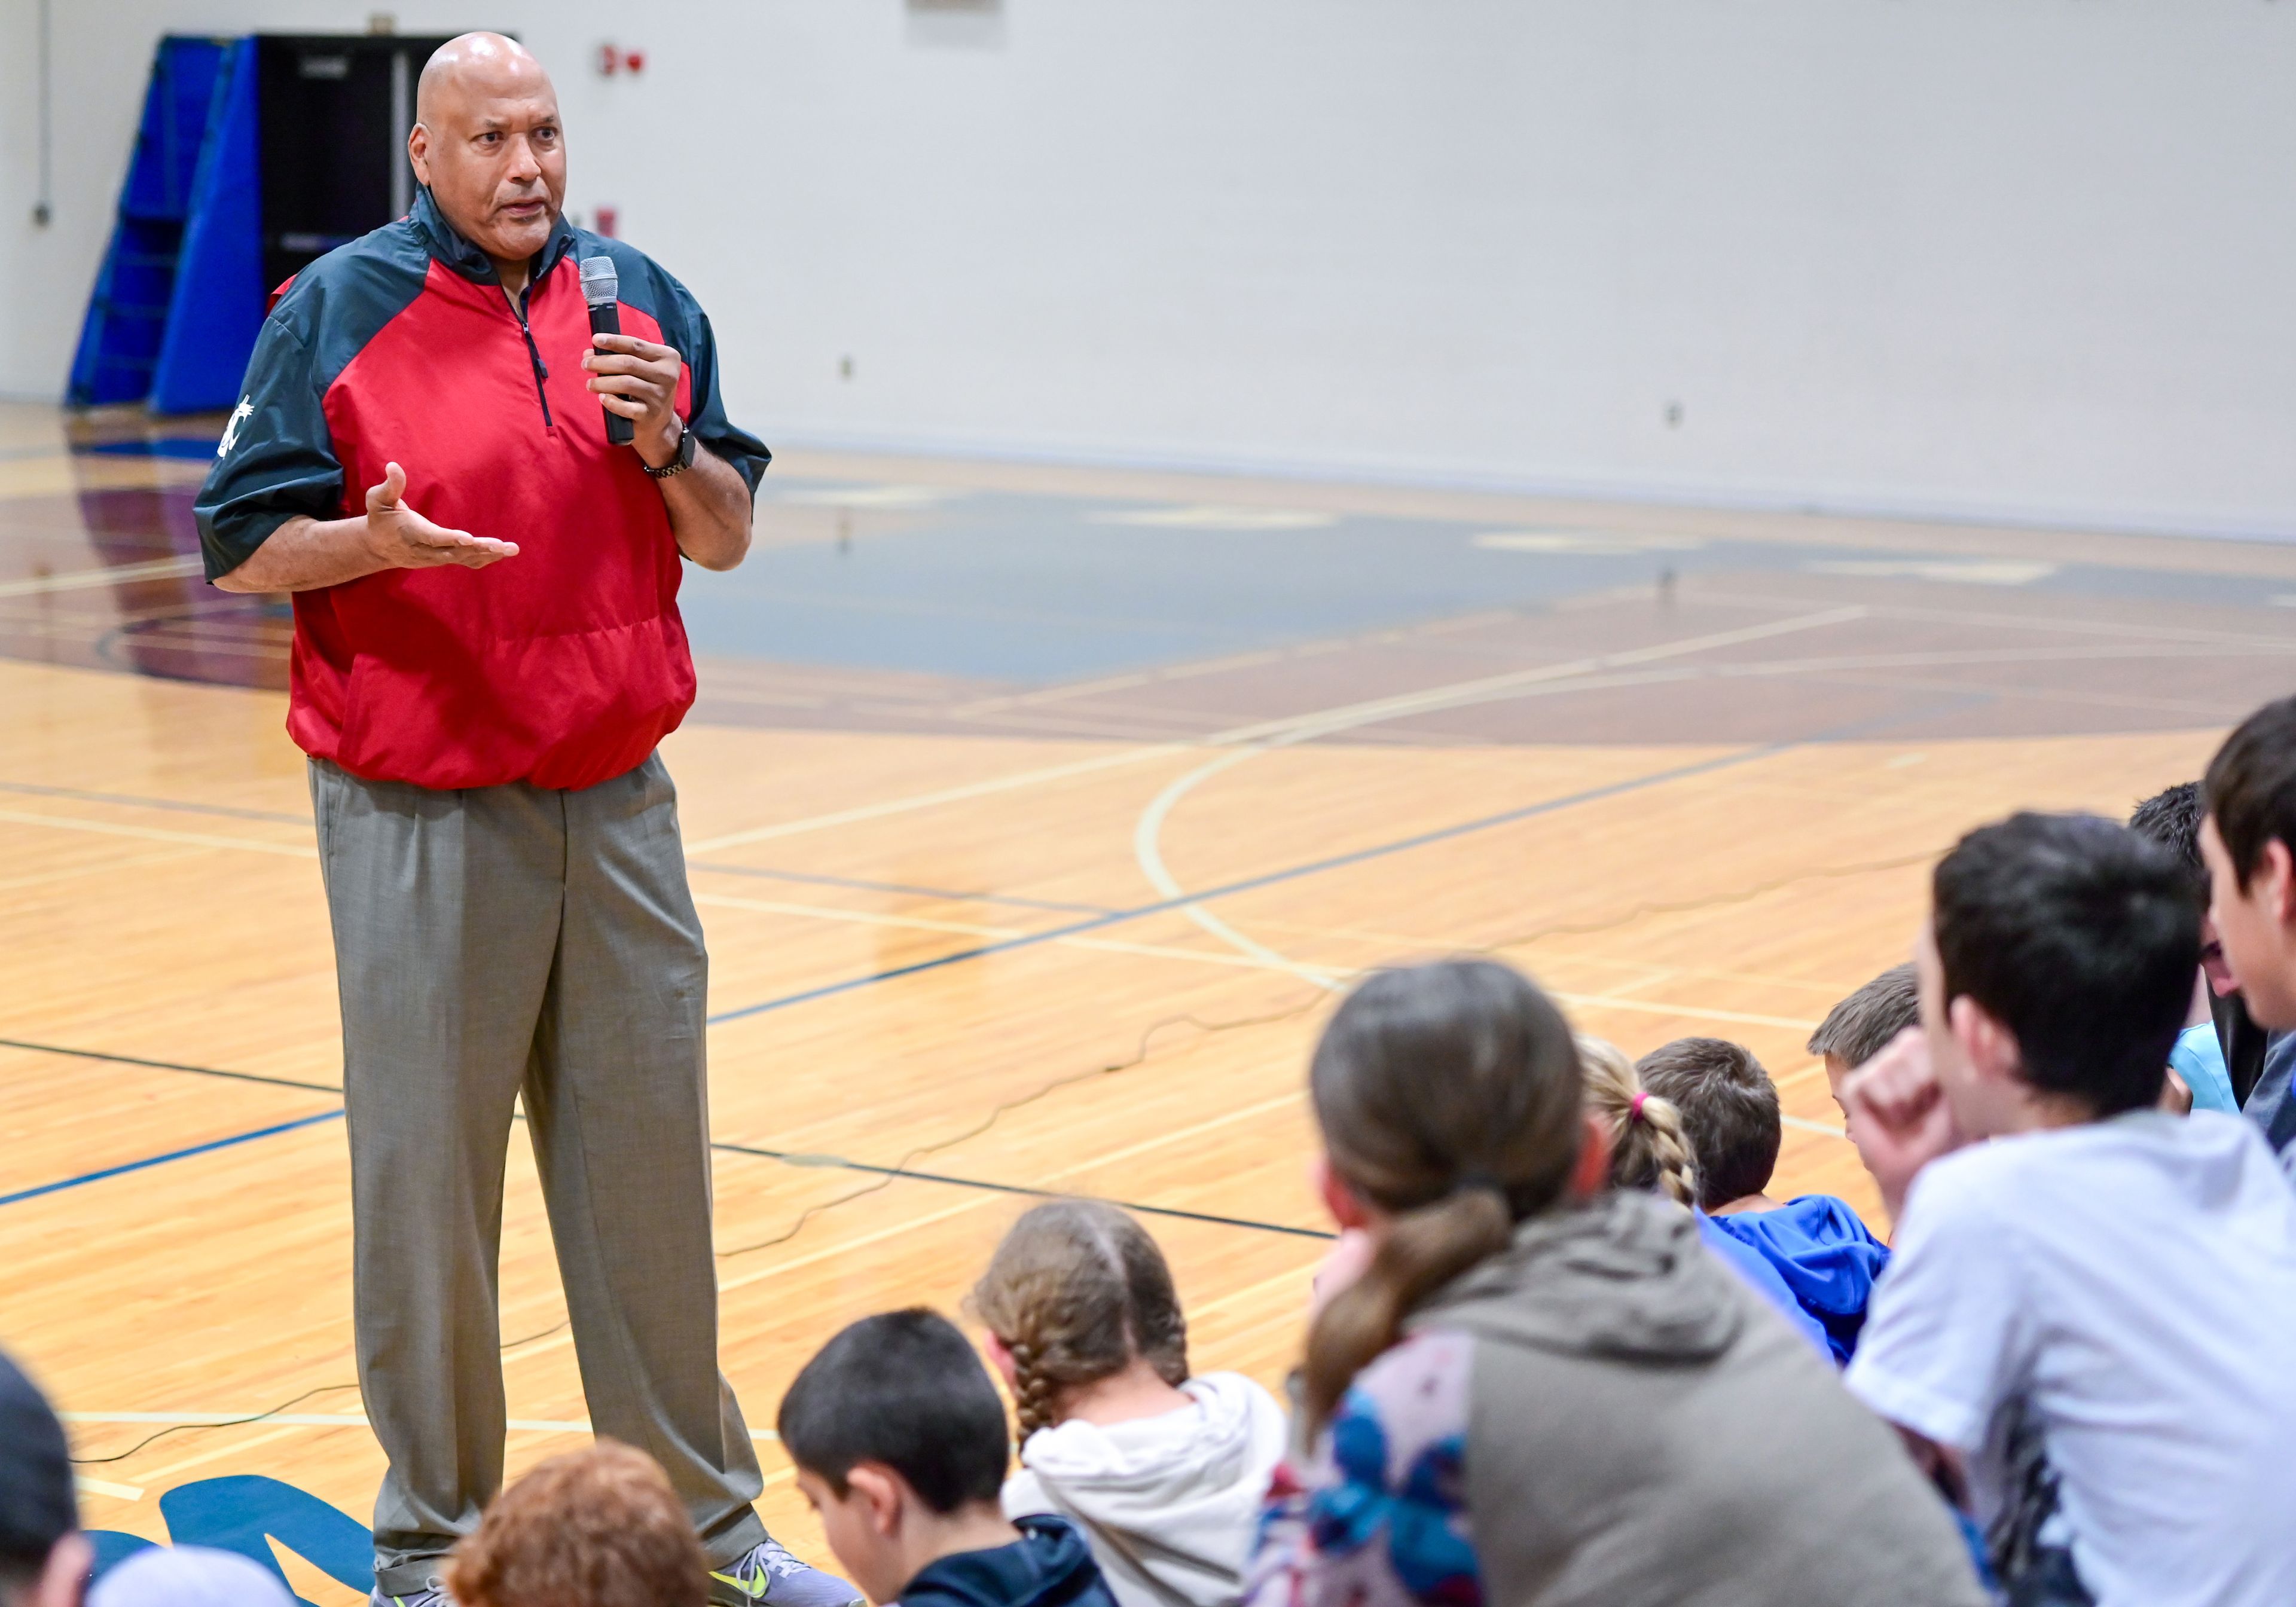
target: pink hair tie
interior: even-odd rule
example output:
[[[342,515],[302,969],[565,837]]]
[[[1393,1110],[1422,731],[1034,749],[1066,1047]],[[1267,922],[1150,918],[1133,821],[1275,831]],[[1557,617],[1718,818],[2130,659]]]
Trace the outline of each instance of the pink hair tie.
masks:
[[[1629,1111],[1629,1124],[1644,1120],[1644,1106],[1648,1095],[1646,1092],[1638,1091],[1631,1098]]]

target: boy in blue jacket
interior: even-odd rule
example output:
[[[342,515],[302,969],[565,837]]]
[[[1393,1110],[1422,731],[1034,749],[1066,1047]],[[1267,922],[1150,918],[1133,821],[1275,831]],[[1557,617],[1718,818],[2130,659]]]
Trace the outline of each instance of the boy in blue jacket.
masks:
[[[1799,1305],[1822,1327],[1836,1365],[1847,1365],[1865,1320],[1868,1297],[1890,1253],[1846,1202],[1829,1195],[1804,1195],[1783,1204],[1766,1194],[1781,1147],[1783,1126],[1776,1086],[1755,1056],[1741,1045],[1715,1038],[1693,1037],[1676,1040],[1645,1056],[1636,1068],[1644,1089],[1675,1104],[1693,1152],[1702,1208],[1717,1228],[1755,1250],[1774,1267]]]
[[[831,1548],[873,1602],[912,1607],[1116,1607],[1086,1541],[1065,1520],[1047,1515],[1005,1520],[1000,1500],[1011,1440],[1004,1407],[976,1352],[953,1324],[928,1309],[914,1308],[862,1318],[840,1332],[801,1371],[781,1403],[777,1428],[800,1489],[820,1517]]]

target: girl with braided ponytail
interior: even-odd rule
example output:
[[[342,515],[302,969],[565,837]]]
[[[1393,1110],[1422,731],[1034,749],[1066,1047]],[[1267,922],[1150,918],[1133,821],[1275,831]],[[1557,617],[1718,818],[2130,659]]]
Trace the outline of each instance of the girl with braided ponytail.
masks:
[[[988,1332],[987,1351],[1012,1390],[1023,1465],[1004,1488],[1005,1514],[1053,1513],[1072,1521],[1086,1537],[1119,1607],[1233,1607],[1267,1484],[1285,1442],[1283,1414],[1266,1389],[1235,1373],[1190,1377],[1184,1318],[1168,1267],[1153,1239],[1126,1212],[1101,1201],[1067,1199],[1033,1207],[1008,1232],[969,1300]]]
[[[1560,1011],[1521,973],[1494,961],[1457,960],[1378,973],[1356,988],[1328,1024],[1309,1066],[1309,1095],[1324,1147],[1317,1176],[1342,1237],[1319,1280],[1301,1378],[1303,1434],[1275,1475],[1247,1585],[1246,1607],[1975,1607],[1984,1600],[1953,1521],[1889,1431],[1845,1395],[1830,1368],[1701,1247],[1693,1214],[1652,1191],[1611,1187],[1612,1122],[1586,1103],[1591,1072]]]
[[[1607,1125],[1611,1145],[1610,1180],[1613,1186],[1657,1193],[1686,1208],[1695,1208],[1699,1198],[1696,1164],[1677,1110],[1671,1103],[1644,1091],[1632,1061],[1615,1044],[1590,1035],[1580,1035],[1576,1042],[1585,1075],[1587,1108]]]

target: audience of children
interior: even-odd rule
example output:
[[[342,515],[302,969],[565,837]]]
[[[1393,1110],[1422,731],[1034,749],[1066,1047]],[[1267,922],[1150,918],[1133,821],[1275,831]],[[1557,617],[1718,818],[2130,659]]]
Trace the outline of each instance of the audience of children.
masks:
[[[1022,1215],[1004,1239],[971,1297],[972,1312],[986,1325],[988,1357],[1007,1381],[1018,1421],[1021,1468],[1004,1483],[1002,1502],[1008,1518],[1050,1513],[1068,1519],[1082,1531],[1120,1607],[1216,1607],[1234,1602],[1271,1474],[1285,1447],[1286,1419],[1274,1398],[1258,1383],[1233,1372],[1190,1376],[1185,1325],[1169,1268],[1155,1242],[1129,1214],[1101,1201],[1072,1200],[1042,1203]]]
[[[1931,919],[1916,944],[1922,1025],[1852,1077],[1845,1088],[1866,1160],[1898,1223],[1894,1248],[1846,1380],[1985,1524],[1995,1570],[2014,1602],[2251,1607],[2296,1601],[2296,1533],[2287,1514],[2287,1460],[2296,1439],[2296,1370],[2287,1364],[2296,1322],[2296,1197],[2249,1122],[2210,1111],[2178,1117],[2157,1109],[2169,1048],[2185,1025],[2202,944],[2185,873],[2164,850],[2099,817],[2022,814],[1966,835],[1934,870]]]
[[[1819,1326],[1836,1365],[1846,1364],[1856,1346],[1874,1282],[1890,1254],[1847,1202],[1829,1195],[1809,1193],[1782,1203],[1767,1195],[1782,1145],[1783,1124],[1777,1089],[1759,1061],[1742,1045],[1713,1037],[1689,1037],[1674,1041],[1644,1057],[1635,1068],[1644,1089],[1676,1110],[1695,1160],[1699,1206],[1710,1220],[1712,1232],[1742,1243],[1763,1259],[1806,1315]]]
[[[2264,706],[2238,726],[2212,759],[2202,786],[2208,812],[2199,835],[2211,885],[2210,916],[2230,977],[2255,1022],[2269,1033],[2256,1084],[2243,1096],[2243,1111],[2261,1128],[2285,1168],[2296,1164],[2296,696]]]
[[[1700,1209],[1697,1165],[1679,1113],[1670,1103],[1643,1089],[1631,1060],[1612,1043],[1588,1034],[1576,1037],[1587,1112],[1604,1126],[1610,1157],[1607,1182],[1611,1187],[1656,1193],[1691,1211],[1706,1248],[1724,1260],[1816,1349],[1829,1351],[1824,1330],[1803,1308],[1777,1271],[1755,1250],[1724,1233]]]
[[[1702,1246],[1694,1219],[1678,1203],[1646,1192],[1609,1189],[1611,1124],[1586,1108],[1579,1054],[1559,1009],[1520,973],[1492,961],[1453,961],[1379,973],[1355,988],[1327,1027],[1311,1061],[1309,1095],[1323,1144],[1322,1189],[1341,1226],[1366,1234],[1374,1250],[1354,1281],[1330,1280],[1308,1334],[1302,1382],[1303,1449],[1279,1469],[1246,1600],[1260,1607],[1401,1607],[1404,1603],[1708,1604],[1979,1603],[1982,1598],[1951,1520],[1886,1430],[1842,1391],[1833,1371]]]
[[[839,1332],[801,1371],[781,1404],[780,1437],[839,1561],[873,1602],[920,1607],[1600,1607],[2011,1603],[2019,1607],[2282,1607],[2296,1599],[2296,1540],[2284,1471],[2296,1436],[2296,1194],[2274,1152],[2296,1162],[2296,697],[2259,709],[2223,744],[2204,778],[2145,799],[2127,828],[2091,816],[2021,814],[1971,832],[1936,866],[1915,963],[1888,970],[1836,1004],[1808,1041],[1898,1228],[1886,1249],[1841,1200],[1770,1195],[1784,1133],[1778,1088],[1751,1051],[1718,1038],[1680,1038],[1633,1062],[1611,1043],[1580,1037],[1534,983],[1490,960],[1448,961],[1374,974],[1343,1000],[1309,1065],[1320,1192],[1342,1233],[1315,1288],[1294,1418],[1242,1375],[1190,1373],[1185,1319],[1164,1255],[1133,1217],[1097,1201],[1050,1201],[1019,1218],[969,1300],[1015,1408],[1021,1468],[989,1370],[953,1324],[922,1308],[868,1316]],[[713,1578],[667,1478],[642,1452],[604,1441],[541,1464],[500,1495],[443,1581],[459,1607],[701,1607]],[[92,1589],[63,1430],[31,1383],[0,1356],[0,1607],[255,1607],[288,1599],[269,1570],[233,1553],[153,1547],[114,1565]],[[1975,1519],[1989,1568],[1981,1585],[1956,1525]],[[718,1581],[761,1600],[769,1581]]]
[[[819,1515],[832,1554],[873,1602],[915,1607],[1116,1607],[1090,1549],[1075,1528],[1058,1515],[1028,1514],[1008,1520],[1000,1503],[1010,1447],[1004,1406],[971,1342],[946,1319],[926,1309],[908,1309],[865,1318],[842,1330],[800,1373],[781,1404],[777,1429],[802,1492]]]

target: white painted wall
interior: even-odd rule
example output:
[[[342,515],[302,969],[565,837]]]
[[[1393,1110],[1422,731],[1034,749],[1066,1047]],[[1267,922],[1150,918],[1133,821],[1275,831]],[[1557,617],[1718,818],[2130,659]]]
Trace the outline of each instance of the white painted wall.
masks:
[[[1595,490],[1602,493],[2296,536],[2296,4],[2282,0],[1006,0],[1001,43],[974,48],[918,37],[897,0],[490,0],[485,4],[399,4],[408,31],[488,20],[518,28],[558,73],[573,143],[572,206],[617,203],[625,233],[690,281],[716,317],[736,407],[775,439]],[[0,0],[0,266],[12,288],[0,390],[54,393],[102,241],[152,38],[161,28],[360,27],[368,7],[324,0],[58,0],[60,219],[45,234],[29,229],[31,0]],[[648,51],[643,78],[603,82],[587,59],[607,36]]]

